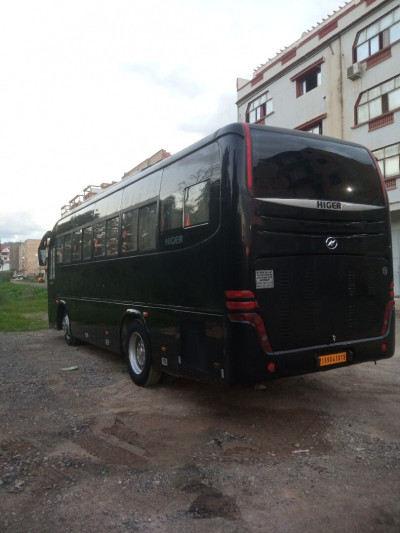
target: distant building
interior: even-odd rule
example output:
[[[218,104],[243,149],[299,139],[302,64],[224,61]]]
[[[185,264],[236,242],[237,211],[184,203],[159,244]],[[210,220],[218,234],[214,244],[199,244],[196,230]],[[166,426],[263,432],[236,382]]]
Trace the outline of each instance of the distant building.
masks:
[[[0,245],[0,271],[6,271],[10,269],[10,249],[9,245]]]
[[[143,161],[128,172],[123,175],[122,179],[125,179],[149,167],[171,156],[171,154],[165,150],[161,149],[159,151]]]
[[[38,247],[41,241],[37,239],[29,239],[22,243],[18,243],[10,245],[10,270],[12,270],[14,275],[22,275],[25,277],[36,277],[39,273],[44,271],[43,267],[39,267],[38,258]]]
[[[113,182],[111,183],[103,183],[99,186],[95,185],[89,185],[83,190],[83,194],[79,194],[70,200],[69,203],[61,207],[61,216],[62,216],[71,210],[77,207],[90,198],[117,182]]]
[[[400,294],[400,123],[400,6],[397,0],[352,0],[311,30],[304,32],[300,39],[256,69],[251,80],[237,79],[237,112],[239,121],[298,129],[331,136],[359,143],[368,147],[378,160],[384,177],[390,203],[393,238],[394,270],[396,294]]]
[[[83,190],[83,194],[79,194],[70,200],[69,203],[61,207],[61,216],[62,216],[110,186],[116,183],[114,180],[112,183],[102,183],[99,185],[89,185]],[[171,154],[165,150],[161,149],[153,155],[146,159],[129,171],[124,174],[121,179],[125,179],[169,157]]]

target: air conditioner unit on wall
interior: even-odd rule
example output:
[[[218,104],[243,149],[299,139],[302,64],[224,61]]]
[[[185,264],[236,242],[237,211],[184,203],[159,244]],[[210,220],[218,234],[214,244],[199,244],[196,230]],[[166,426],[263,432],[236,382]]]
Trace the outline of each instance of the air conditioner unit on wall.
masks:
[[[362,73],[361,66],[359,63],[354,63],[354,64],[347,68],[347,78],[351,80],[355,80],[359,78],[361,78]]]

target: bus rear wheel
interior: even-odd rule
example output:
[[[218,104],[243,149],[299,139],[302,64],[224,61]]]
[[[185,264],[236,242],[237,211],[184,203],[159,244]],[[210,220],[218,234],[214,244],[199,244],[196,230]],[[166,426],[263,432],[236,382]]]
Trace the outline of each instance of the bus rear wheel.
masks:
[[[72,335],[69,315],[66,311],[63,316],[62,323],[62,329],[64,333],[64,338],[67,344],[71,346],[73,346],[79,344],[79,340],[75,337]]]
[[[147,387],[157,384],[161,380],[162,373],[153,367],[150,343],[145,327],[140,322],[136,322],[128,329],[126,340],[126,360],[130,376],[134,383],[140,386]]]

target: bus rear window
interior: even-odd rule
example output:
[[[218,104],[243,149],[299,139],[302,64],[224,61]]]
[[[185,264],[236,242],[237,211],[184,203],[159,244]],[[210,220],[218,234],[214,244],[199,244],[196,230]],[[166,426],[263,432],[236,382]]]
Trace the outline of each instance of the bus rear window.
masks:
[[[317,136],[315,139],[298,135],[289,135],[256,130],[252,128],[252,154],[254,189],[255,196],[263,198],[296,199],[321,199],[377,206],[385,205],[379,176],[372,159],[367,150],[363,148],[330,141]]]

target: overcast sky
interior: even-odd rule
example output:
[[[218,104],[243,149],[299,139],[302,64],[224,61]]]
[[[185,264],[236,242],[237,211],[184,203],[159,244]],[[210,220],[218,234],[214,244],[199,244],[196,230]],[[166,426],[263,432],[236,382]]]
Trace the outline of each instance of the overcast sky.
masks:
[[[174,153],[224,125],[236,121],[236,77],[251,79],[254,70],[344,4],[344,0],[205,0],[199,1],[175,0],[0,0],[0,242],[40,238],[60,217],[60,208],[87,186],[119,180],[125,172],[162,148]]]

